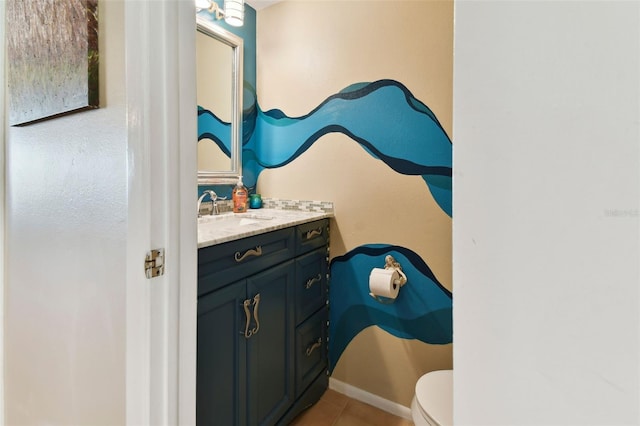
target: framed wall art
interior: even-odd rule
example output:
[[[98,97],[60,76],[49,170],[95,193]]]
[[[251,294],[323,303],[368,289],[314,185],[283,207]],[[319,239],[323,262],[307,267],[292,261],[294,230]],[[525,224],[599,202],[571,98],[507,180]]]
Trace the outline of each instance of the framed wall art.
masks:
[[[6,31],[8,63],[7,73],[8,85],[8,113],[9,125],[23,125],[78,111],[99,107],[98,52],[98,0],[6,0],[7,32]]]

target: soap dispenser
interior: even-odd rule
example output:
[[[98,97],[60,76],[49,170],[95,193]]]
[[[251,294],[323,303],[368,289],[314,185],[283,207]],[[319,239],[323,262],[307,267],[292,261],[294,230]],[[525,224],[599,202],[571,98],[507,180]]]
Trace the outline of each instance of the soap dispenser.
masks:
[[[248,195],[248,190],[244,185],[242,180],[242,176],[239,176],[238,181],[232,191],[233,213],[243,213],[247,211]]]

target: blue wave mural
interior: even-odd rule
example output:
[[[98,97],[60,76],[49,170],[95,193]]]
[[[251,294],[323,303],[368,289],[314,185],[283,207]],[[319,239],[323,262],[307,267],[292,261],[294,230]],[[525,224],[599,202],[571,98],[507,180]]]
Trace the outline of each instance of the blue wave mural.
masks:
[[[307,115],[295,118],[289,117],[278,109],[263,112],[257,103],[253,86],[245,80],[243,122],[243,172],[245,184],[253,188],[262,170],[281,167],[295,160],[323,135],[336,132],[345,134],[360,145],[372,156],[382,161],[396,172],[407,175],[418,175],[422,177],[436,202],[445,213],[452,217],[452,145],[450,139],[432,111],[423,103],[416,99],[405,86],[395,80],[381,80],[371,83],[357,83],[328,98]],[[214,140],[224,152],[229,152],[228,130],[226,125],[209,112],[199,109],[199,139],[206,137]]]
[[[353,338],[368,326],[375,325],[397,337],[407,339],[416,339],[429,344],[445,344],[452,343],[452,293],[440,284],[426,263],[415,252],[400,246],[377,244],[371,244],[358,247],[343,256],[337,257],[332,260],[330,268],[331,274],[330,302],[329,349],[330,371],[332,371],[341,355]],[[369,295],[369,272],[374,268],[383,268],[386,255],[390,254],[399,262],[408,280],[406,285],[402,287],[394,303],[384,304],[377,301]]]
[[[243,165],[256,180],[263,169],[281,167],[295,160],[323,135],[335,132],[343,133],[359,144],[372,156],[382,161],[399,174],[422,176],[436,202],[448,215],[452,216],[452,146],[451,141],[434,114],[426,105],[415,98],[405,86],[395,80],[380,80],[372,83],[357,83],[328,98],[307,115],[293,118],[276,109],[262,112],[258,106],[254,133],[243,147]]]

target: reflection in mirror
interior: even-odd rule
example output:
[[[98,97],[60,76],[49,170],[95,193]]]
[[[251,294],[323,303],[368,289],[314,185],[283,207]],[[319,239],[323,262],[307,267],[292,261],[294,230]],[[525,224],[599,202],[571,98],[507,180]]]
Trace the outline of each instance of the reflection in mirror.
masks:
[[[242,101],[241,97],[242,79],[242,39],[211,22],[198,16],[197,21],[196,48],[197,96],[198,108],[198,185],[226,183],[235,183],[241,172]]]
[[[229,157],[219,146],[213,139],[203,138],[198,141],[197,153],[198,163],[198,171],[209,172],[229,170],[231,169],[231,161]]]
[[[196,35],[196,53],[197,95],[197,102],[199,107],[210,112],[221,121],[224,126],[219,127],[219,134],[207,138],[205,132],[199,132],[199,138],[197,151],[198,159],[198,170],[206,172],[232,170],[229,148],[224,150],[219,145],[225,146],[223,141],[231,142],[231,130],[232,90],[232,47],[198,31]]]

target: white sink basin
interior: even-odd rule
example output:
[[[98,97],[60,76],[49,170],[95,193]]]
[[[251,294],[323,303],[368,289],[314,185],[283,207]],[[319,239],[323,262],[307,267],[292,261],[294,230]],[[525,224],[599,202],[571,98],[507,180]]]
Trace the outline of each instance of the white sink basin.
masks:
[[[198,225],[210,224],[220,227],[229,227],[253,225],[265,221],[271,220],[275,217],[269,215],[249,213],[226,213],[218,215],[208,215],[198,218]]]

